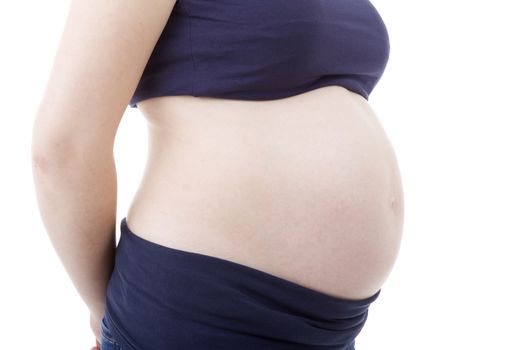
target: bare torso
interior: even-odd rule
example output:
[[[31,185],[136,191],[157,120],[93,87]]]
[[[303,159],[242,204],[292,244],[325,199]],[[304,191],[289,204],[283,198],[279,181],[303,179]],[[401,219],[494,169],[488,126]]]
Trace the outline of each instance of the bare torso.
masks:
[[[268,101],[246,101],[187,96],[165,96],[142,101],[137,105],[149,124],[149,155],[142,181],[127,212],[127,221],[130,229],[141,237],[168,247],[215,256],[255,268],[327,294],[354,299],[361,299],[372,295],[382,286],[392,268],[398,252],[403,222],[403,196],[400,176],[394,151],[375,114],[364,98],[339,86],[328,86],[284,99]]]

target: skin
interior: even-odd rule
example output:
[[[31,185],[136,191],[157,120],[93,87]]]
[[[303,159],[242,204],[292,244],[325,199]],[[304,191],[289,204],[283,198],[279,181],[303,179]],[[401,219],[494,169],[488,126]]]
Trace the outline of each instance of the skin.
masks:
[[[400,244],[403,216],[403,199],[400,175],[393,149],[372,108],[364,98],[339,86],[328,86],[283,99],[268,101],[227,100],[188,96],[165,96],[142,101],[137,105],[147,121],[149,136],[149,153],[142,180],[127,212],[128,225],[132,231],[146,239],[170,247],[219,257],[252,267],[334,296],[353,299],[361,299],[372,295],[380,288],[392,268]]]
[[[271,101],[233,101],[191,96],[167,96],[145,100],[137,105],[148,122],[149,154],[142,181],[127,213],[129,227],[144,238],[169,247],[212,255],[247,265],[331,295],[355,299],[367,297],[379,289],[392,269],[400,244],[404,207],[400,175],[393,149],[375,113],[364,98],[339,86],[329,86],[284,99]],[[113,149],[117,129],[150,55],[175,4],[174,0],[144,0],[132,1],[73,0],[45,91],[35,117],[32,141],[32,162],[36,193],[44,226],[57,253],[76,289],[90,311],[90,326],[96,338],[100,342],[100,323],[105,307],[105,293],[114,262],[115,247],[117,180]]]

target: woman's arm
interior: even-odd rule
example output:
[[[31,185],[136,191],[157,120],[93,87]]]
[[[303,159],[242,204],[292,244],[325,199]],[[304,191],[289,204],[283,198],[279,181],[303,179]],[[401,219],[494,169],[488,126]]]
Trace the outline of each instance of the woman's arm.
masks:
[[[115,166],[112,155],[103,154],[97,155],[87,147],[85,152],[67,160],[54,155],[40,156],[36,154],[33,158],[33,173],[38,203],[45,228],[60,259],[78,292],[92,313],[101,315],[105,306],[105,292],[114,261],[117,182]]]
[[[119,123],[142,74],[143,70],[175,4],[175,0],[73,0],[42,100],[39,105],[33,127],[31,151],[35,189],[42,219],[53,246],[78,292],[92,313],[101,317],[105,307],[105,292],[114,260],[116,219],[117,180],[113,151],[115,137]]]

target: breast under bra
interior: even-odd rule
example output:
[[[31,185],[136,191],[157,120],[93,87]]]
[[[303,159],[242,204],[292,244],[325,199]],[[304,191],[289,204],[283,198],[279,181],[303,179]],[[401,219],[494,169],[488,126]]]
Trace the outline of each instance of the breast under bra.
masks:
[[[361,95],[367,100],[385,70],[389,56],[390,44],[386,26],[374,5],[368,0],[178,0],[175,5],[149,59],[129,104],[134,109],[139,101],[154,97],[173,95],[205,96],[230,99],[255,100],[269,100],[287,97],[328,85],[338,85]]]

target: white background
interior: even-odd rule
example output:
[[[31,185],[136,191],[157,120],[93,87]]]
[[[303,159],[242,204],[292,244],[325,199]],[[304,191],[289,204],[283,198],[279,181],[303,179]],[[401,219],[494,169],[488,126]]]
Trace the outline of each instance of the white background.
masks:
[[[525,247],[523,237],[525,233],[525,109],[523,103],[525,96],[525,22],[519,1],[447,0],[436,1],[408,0],[395,1],[375,0],[374,4],[382,16],[390,34],[391,54],[386,71],[369,99],[396,151],[403,182],[405,203],[404,238],[398,260],[378,300],[371,306],[367,324],[357,339],[357,350],[396,349],[440,350],[447,349],[525,349]],[[0,135],[0,221],[2,230],[0,236],[0,330],[2,349],[89,349],[95,342],[88,323],[89,313],[60,264],[41,222],[32,182],[30,153],[31,129],[36,108],[44,88],[67,14],[69,1],[34,1],[0,2],[0,96],[2,104]],[[115,154],[119,178],[118,219],[123,217],[141,175],[147,148],[146,124],[139,111],[128,108],[117,135]]]

